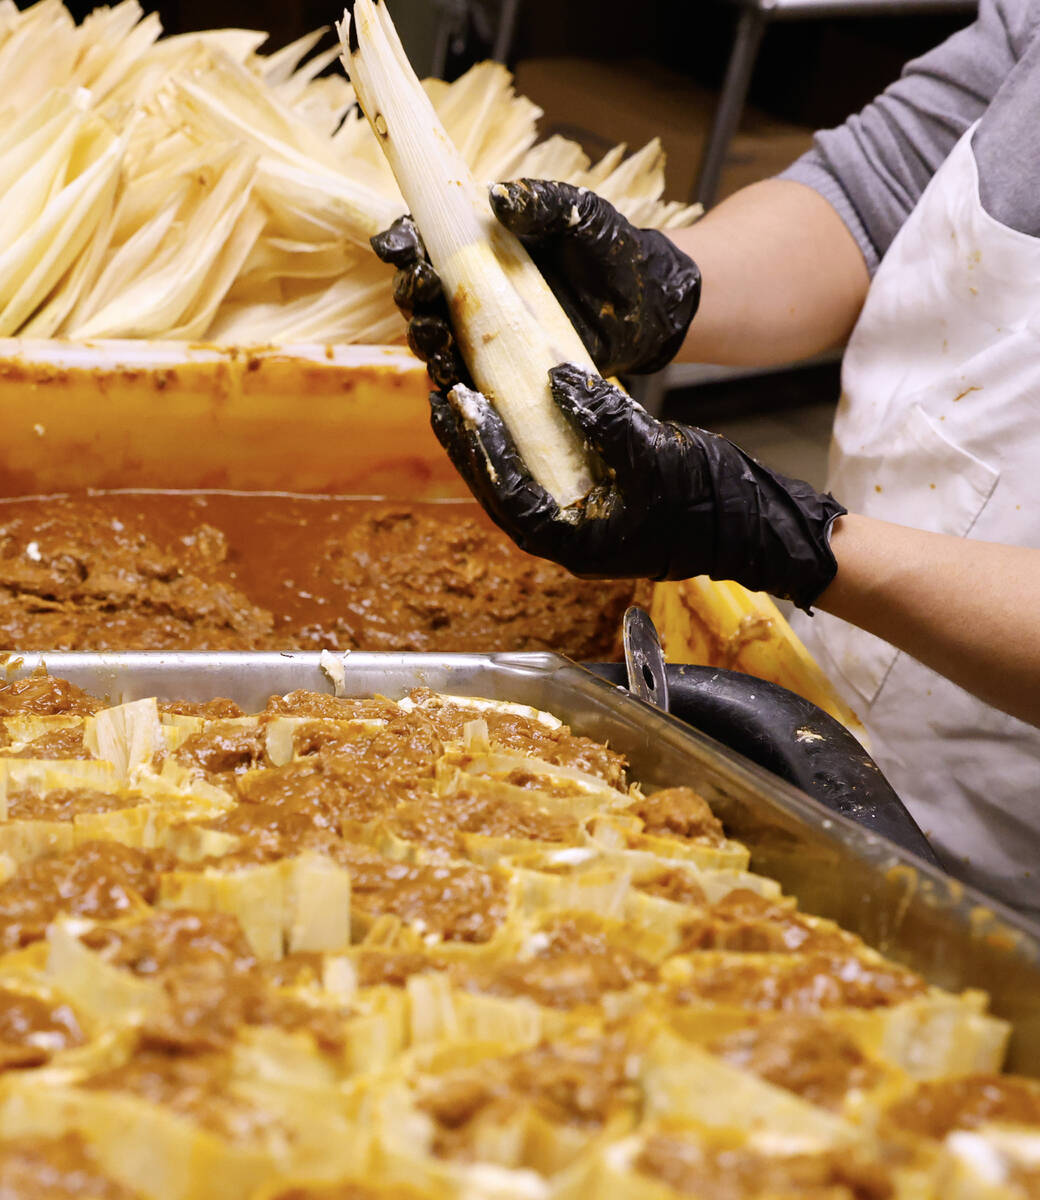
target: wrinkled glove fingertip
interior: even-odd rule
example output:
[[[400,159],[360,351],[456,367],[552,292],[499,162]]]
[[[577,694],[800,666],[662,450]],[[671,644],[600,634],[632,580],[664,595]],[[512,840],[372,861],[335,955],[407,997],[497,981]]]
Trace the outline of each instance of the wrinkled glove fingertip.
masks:
[[[517,182],[510,181],[493,184],[489,187],[489,198],[491,206],[496,216],[506,224],[523,207],[522,194],[522,185]]]
[[[550,386],[555,399],[570,400],[576,391],[583,391],[589,389],[597,379],[596,373],[573,362],[565,362],[551,368],[548,373]]]
[[[568,223],[579,193],[572,185],[553,181],[527,178],[493,185],[489,193],[492,208],[500,222],[516,235],[526,239],[537,239],[560,232]]]
[[[426,257],[426,251],[417,227],[409,214],[396,219],[389,228],[369,239],[373,251],[382,261],[400,268],[407,268],[417,261]]]

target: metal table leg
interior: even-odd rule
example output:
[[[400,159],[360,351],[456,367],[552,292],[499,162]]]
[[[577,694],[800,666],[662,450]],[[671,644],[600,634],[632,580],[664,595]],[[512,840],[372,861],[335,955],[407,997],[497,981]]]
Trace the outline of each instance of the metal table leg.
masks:
[[[726,154],[739,125],[761,41],[769,16],[759,8],[744,9],[740,16],[723,86],[712,126],[701,162],[693,198],[708,207],[715,201]]]
[[[508,62],[511,53],[513,40],[520,7],[520,0],[502,0],[492,54],[494,60],[504,64]]]

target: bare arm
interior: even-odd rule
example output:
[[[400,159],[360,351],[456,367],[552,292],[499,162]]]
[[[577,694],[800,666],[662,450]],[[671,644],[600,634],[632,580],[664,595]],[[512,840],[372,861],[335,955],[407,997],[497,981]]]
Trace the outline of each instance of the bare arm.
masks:
[[[678,360],[737,365],[772,366],[808,357],[843,343],[856,320],[869,288],[869,272],[859,246],[831,204],[810,187],[790,181],[774,179],[751,185],[722,202],[695,225],[671,235],[676,244],[699,264],[703,278],[700,306],[678,356]]]
[[[1034,725],[1040,722],[1040,550],[981,542],[924,532],[856,515],[839,518],[833,529],[831,546],[838,563],[838,574],[816,602],[820,608],[883,638],[992,705]]]

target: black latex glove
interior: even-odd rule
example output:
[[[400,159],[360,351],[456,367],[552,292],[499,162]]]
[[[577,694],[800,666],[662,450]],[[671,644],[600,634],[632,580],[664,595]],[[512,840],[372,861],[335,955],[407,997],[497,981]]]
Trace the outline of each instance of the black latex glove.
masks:
[[[702,279],[697,265],[660,231],[636,228],[607,201],[594,192],[567,183],[525,179],[493,186],[490,195],[492,209],[502,224],[519,237],[554,292],[602,375],[651,373],[665,366],[677,354],[699,304]]]
[[[726,439],[700,429],[654,419],[619,388],[571,363],[550,370],[550,384],[557,404],[606,466],[608,479],[577,505],[561,510],[549,494],[532,479],[505,426],[485,397],[465,386],[431,396],[433,429],[460,473],[492,519],[526,551],[561,564],[577,575],[588,578],[638,577],[675,580],[704,574],[790,599],[806,611],[835,576],[836,564],[829,546],[829,526],[846,510],[830,496],[766,469]]]
[[[554,292],[600,371],[605,375],[652,372],[664,366],[676,355],[700,301],[701,277],[696,264],[659,231],[636,228],[609,203],[591,191],[562,183],[534,179],[494,185],[490,193],[491,207],[502,224],[519,237]],[[414,223],[406,216],[371,241],[378,256],[398,267],[394,288],[395,300],[409,318],[409,345],[428,364],[435,360],[430,376],[443,387],[435,372],[452,357],[453,338],[436,274],[430,266]]]
[[[390,228],[370,240],[378,258],[397,267],[393,282],[393,295],[396,304],[408,319],[407,342],[412,352],[425,363],[431,380],[436,387],[446,391],[459,382],[468,384],[472,382],[457,346],[440,280],[430,263],[418,229],[410,214],[396,219]]]

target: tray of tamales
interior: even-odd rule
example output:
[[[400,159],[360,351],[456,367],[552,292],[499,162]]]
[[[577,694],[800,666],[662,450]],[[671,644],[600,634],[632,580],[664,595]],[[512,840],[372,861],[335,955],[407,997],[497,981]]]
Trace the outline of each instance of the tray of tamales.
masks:
[[[397,1200],[613,1197],[838,1200],[1023,1200],[1036,1194],[1040,1133],[1040,931],[678,723],[555,655],[324,654],[55,654],[10,661],[0,692],[0,775],[6,819],[0,827],[0,1184],[13,1194],[151,1200]]]

